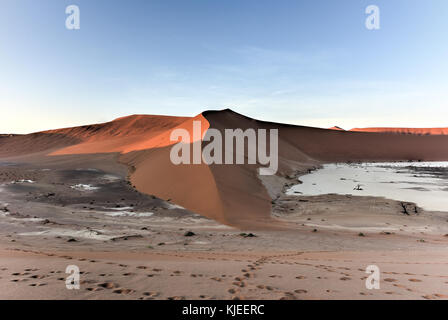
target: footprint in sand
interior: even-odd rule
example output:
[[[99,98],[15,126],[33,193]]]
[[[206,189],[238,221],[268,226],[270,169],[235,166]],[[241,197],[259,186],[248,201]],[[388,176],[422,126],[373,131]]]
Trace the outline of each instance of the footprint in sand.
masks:
[[[233,285],[243,288],[241,287],[245,287],[245,283],[242,281],[235,281],[237,282],[233,282]]]
[[[119,286],[118,284],[111,282],[103,282],[105,283],[98,284],[98,286],[106,289],[111,289],[118,288]]]
[[[88,280],[84,280],[80,281],[80,284],[92,284],[97,283],[97,281],[90,279],[86,279]]]
[[[398,280],[391,278],[387,278],[383,280],[386,282],[395,282]]]
[[[171,300],[185,300],[185,297],[183,296],[171,296],[173,297],[169,297],[166,299]]]
[[[345,281],[351,280],[351,278],[349,277],[341,277],[340,280]]]
[[[411,278],[413,279],[408,279],[408,281],[413,282],[422,282],[422,280],[418,279],[417,279]]]
[[[161,294],[158,292],[143,292],[143,294],[144,296],[154,298],[159,296]]]
[[[306,277],[304,276],[297,276],[294,278],[301,280],[306,279]]]
[[[307,290],[302,289],[298,289],[293,292],[300,294],[304,294],[307,293]]]
[[[30,280],[28,279],[15,279],[11,280],[11,282],[25,282]]]
[[[91,291],[99,291],[104,290],[104,289],[100,287],[96,287],[92,288],[88,287],[90,288],[86,288],[86,290]]]
[[[135,290],[129,289],[125,289],[119,288],[121,289],[117,289],[113,291],[113,293],[120,294],[131,294],[135,292]]]

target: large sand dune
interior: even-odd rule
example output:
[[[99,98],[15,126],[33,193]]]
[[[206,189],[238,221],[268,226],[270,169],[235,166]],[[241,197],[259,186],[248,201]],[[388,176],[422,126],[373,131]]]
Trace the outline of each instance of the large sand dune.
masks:
[[[289,125],[254,120],[227,109],[220,111],[207,111],[195,117],[177,117],[138,115],[121,118],[106,123],[14,136],[4,135],[0,137],[0,158],[35,155],[54,158],[89,154],[116,153],[120,162],[126,164],[130,169],[130,180],[139,191],[171,201],[188,209],[223,223],[244,228],[258,228],[283,227],[271,218],[272,185],[283,183],[274,177],[261,179],[258,175],[258,165],[173,165],[169,157],[171,147],[170,134],[174,128],[183,128],[192,133],[193,121],[202,121],[202,136],[209,127],[220,130],[241,128],[270,129],[279,129],[279,162],[278,177],[284,177],[324,162],[346,161],[425,160],[448,160],[448,129],[408,129],[376,128],[341,131]]]

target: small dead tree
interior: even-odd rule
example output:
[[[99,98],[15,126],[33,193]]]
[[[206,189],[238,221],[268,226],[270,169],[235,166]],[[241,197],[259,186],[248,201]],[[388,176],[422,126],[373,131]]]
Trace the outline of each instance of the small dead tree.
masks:
[[[400,204],[403,210],[402,213],[408,215],[410,215],[407,209],[407,207],[405,203],[401,202]]]

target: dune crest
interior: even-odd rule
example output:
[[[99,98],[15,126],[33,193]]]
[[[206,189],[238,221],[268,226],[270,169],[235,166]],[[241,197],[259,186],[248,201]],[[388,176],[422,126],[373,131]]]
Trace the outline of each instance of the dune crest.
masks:
[[[354,128],[349,131],[356,132],[364,132],[385,133],[409,134],[420,135],[448,135],[448,128],[404,128],[384,127],[373,127],[369,128]]]
[[[332,130],[341,131],[346,131],[344,129],[338,126],[334,126],[328,129]]]
[[[172,117],[164,116],[136,115],[134,116],[119,118],[111,122],[101,125],[84,127],[72,128],[54,131],[54,133],[63,134],[69,136],[73,136],[83,141],[82,142],[53,152],[49,155],[85,154],[92,153],[109,153],[113,152],[126,153],[140,150],[163,147],[176,143],[170,140],[170,132],[180,127],[192,133],[193,121],[201,121],[202,127],[202,136],[209,127],[207,121],[200,115],[193,118],[189,117]]]

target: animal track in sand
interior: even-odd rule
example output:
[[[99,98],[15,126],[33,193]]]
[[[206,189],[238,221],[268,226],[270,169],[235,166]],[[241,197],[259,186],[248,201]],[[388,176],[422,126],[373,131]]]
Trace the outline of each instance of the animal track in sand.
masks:
[[[306,279],[306,277],[304,276],[297,276],[294,278],[301,280]]]
[[[387,278],[383,280],[386,282],[395,282],[398,280],[391,278]]]
[[[345,281],[351,280],[351,278],[349,277],[341,277],[340,280]]]
[[[417,279],[411,278],[413,279],[408,279],[408,281],[413,282],[422,282],[422,280],[418,279]]]

